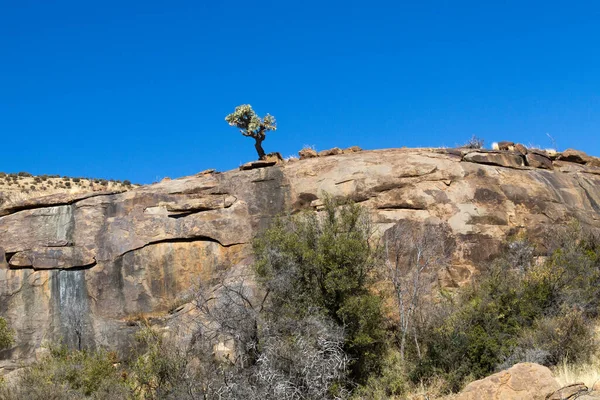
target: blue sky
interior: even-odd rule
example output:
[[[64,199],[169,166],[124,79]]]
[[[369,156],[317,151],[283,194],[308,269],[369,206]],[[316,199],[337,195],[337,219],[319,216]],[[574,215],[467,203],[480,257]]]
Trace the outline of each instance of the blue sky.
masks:
[[[489,142],[507,140],[552,148],[551,134],[560,149],[577,148],[600,157],[600,3],[592,1],[352,1],[96,1],[0,1],[0,134],[3,144],[0,171],[126,179],[141,183],[192,174],[206,168],[231,169],[256,158],[253,143],[223,121],[237,104],[250,103],[259,114],[272,113],[278,120],[278,131],[268,134],[264,149],[292,156],[306,144],[320,149],[358,145],[366,149],[425,146],[455,146],[475,134]]]

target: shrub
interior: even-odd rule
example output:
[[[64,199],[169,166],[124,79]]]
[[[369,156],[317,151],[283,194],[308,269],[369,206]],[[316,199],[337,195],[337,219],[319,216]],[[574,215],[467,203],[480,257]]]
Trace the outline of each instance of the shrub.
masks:
[[[32,177],[32,174],[28,172],[22,171],[20,173],[19,171],[17,175],[20,177]]]
[[[0,349],[9,348],[14,342],[14,332],[10,328],[7,322],[4,318],[0,317]]]
[[[4,400],[31,399],[45,400],[49,399],[64,400],[79,399],[87,397],[98,399],[128,399],[130,393],[120,370],[114,366],[116,360],[114,354],[102,350],[94,352],[80,351],[69,351],[64,347],[59,346],[50,348],[47,356],[24,371],[15,384],[8,385],[0,389],[0,399]]]
[[[448,385],[447,389],[457,391],[467,381],[485,376],[499,369],[508,367],[517,362],[534,360],[550,366],[561,362],[587,361],[596,348],[592,327],[592,319],[598,316],[598,284],[600,244],[596,237],[575,224],[560,236],[560,243],[545,263],[533,263],[533,252],[524,251],[528,246],[512,243],[507,247],[507,253],[493,265],[483,277],[472,285],[463,289],[456,296],[448,296],[437,309],[423,335],[426,350],[422,359],[418,360],[412,374],[412,379],[416,381],[442,376]]]
[[[465,148],[474,149],[482,149],[484,146],[484,139],[480,138],[475,135],[473,135],[466,143],[461,146],[461,147]]]
[[[382,298],[371,291],[375,270],[381,265],[380,252],[369,241],[373,232],[365,211],[358,205],[327,199],[323,211],[318,215],[307,213],[277,220],[255,243],[256,264],[255,268],[259,281],[268,292],[274,308],[278,313],[302,318],[308,313],[321,312],[346,329],[346,340],[344,349],[351,358],[351,379],[357,382],[366,382],[371,374],[377,374],[380,370],[385,347],[385,319],[383,315]]]

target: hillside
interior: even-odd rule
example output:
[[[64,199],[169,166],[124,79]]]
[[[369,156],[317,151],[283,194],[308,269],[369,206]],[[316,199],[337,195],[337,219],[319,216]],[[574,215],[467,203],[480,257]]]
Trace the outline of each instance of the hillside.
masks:
[[[62,193],[76,194],[103,191],[124,191],[140,185],[133,185],[128,181],[121,181],[101,179],[83,178],[52,175],[47,175],[35,176],[26,172],[14,173],[10,173],[0,172],[0,206],[10,203],[14,203],[33,198]]]
[[[497,255],[505,238],[527,229],[542,238],[548,227],[566,223],[575,218],[590,226],[600,228],[600,161],[575,150],[549,156],[543,152],[489,151],[473,149],[391,149],[314,157],[270,165],[253,164],[252,169],[202,173],[121,192],[122,186],[108,186],[96,191],[96,184],[87,182],[76,190],[58,190],[54,182],[54,194],[0,204],[0,311],[16,331],[16,345],[0,353],[0,370],[6,372],[34,359],[43,341],[64,339],[74,345],[79,340],[86,346],[102,345],[126,352],[135,326],[130,322],[143,316],[165,317],[159,322],[174,325],[186,319],[185,292],[198,280],[207,281],[224,271],[244,269],[250,262],[251,240],[279,213],[320,209],[324,196],[348,197],[368,208],[379,232],[383,234],[401,221],[435,221],[444,225],[454,247],[450,267],[436,272],[435,280],[445,287],[461,286],[476,272],[475,266]],[[85,329],[76,337],[72,329],[74,320]]]

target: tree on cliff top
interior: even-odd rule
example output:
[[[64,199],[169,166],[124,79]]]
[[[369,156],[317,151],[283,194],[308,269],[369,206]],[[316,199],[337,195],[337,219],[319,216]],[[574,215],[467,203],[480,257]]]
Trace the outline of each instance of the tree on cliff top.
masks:
[[[266,132],[271,130],[276,131],[276,119],[268,113],[264,118],[260,118],[248,103],[243,105],[237,106],[234,112],[226,116],[225,120],[231,126],[239,128],[242,135],[254,138],[255,140],[255,148],[260,159],[264,159],[266,155],[262,147],[262,143],[266,137]]]

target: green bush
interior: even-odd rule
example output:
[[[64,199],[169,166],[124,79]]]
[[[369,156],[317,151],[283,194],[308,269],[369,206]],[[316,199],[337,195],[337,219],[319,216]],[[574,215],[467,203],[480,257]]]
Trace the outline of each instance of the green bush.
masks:
[[[373,293],[372,286],[375,272],[381,261],[380,252],[369,243],[373,232],[365,211],[358,205],[327,199],[323,210],[318,214],[306,213],[288,218],[279,218],[255,243],[256,273],[259,280],[268,292],[278,313],[303,318],[307,313],[322,312],[346,330],[345,350],[351,358],[351,379],[360,383],[366,382],[370,375],[379,373],[385,348],[385,321],[381,297]]]
[[[507,251],[480,279],[453,296],[448,296],[442,301],[422,334],[426,350],[422,359],[416,361],[411,376],[414,381],[428,380],[440,375],[446,381],[448,390],[457,391],[468,381],[478,379],[520,361],[534,361],[549,365],[555,365],[561,362],[586,361],[596,349],[592,327],[593,321],[598,315],[598,298],[600,241],[575,224],[560,236],[561,240],[546,262],[535,264],[532,251],[528,253],[531,260],[516,262],[515,252],[522,250],[523,244],[509,244]]]
[[[4,318],[0,317],[0,349],[9,348],[14,342],[14,332],[9,326],[7,322]]]
[[[45,400],[49,399],[64,400],[88,398],[97,399],[129,399],[131,393],[125,381],[124,374],[115,366],[116,360],[114,354],[104,351],[89,352],[85,351],[69,351],[66,347],[58,346],[49,348],[49,354],[23,372],[16,384],[7,385],[0,389],[0,400],[33,399]]]

